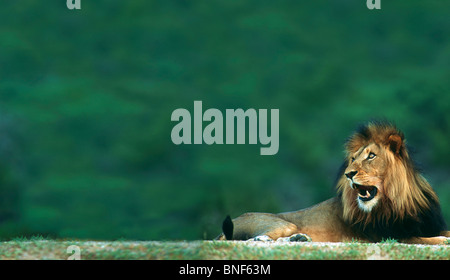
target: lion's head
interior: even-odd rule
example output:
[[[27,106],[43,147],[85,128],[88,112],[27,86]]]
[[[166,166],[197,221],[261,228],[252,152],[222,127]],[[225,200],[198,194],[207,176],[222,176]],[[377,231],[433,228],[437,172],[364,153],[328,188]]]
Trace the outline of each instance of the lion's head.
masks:
[[[342,200],[343,208],[343,219],[350,223],[366,226],[370,224],[386,224],[406,219],[415,220],[423,213],[438,205],[438,198],[428,183],[415,168],[408,152],[403,134],[394,126],[388,123],[370,123],[360,128],[346,143],[346,159],[337,184],[338,192]]]

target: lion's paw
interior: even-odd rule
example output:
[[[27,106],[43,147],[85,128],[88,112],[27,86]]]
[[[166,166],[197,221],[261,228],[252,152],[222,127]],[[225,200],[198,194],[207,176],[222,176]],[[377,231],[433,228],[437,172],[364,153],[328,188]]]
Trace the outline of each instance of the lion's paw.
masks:
[[[311,236],[310,238],[307,234],[297,233],[299,234],[294,234],[290,236],[286,237],[279,238],[278,237],[277,242],[305,242],[312,241]]]
[[[274,241],[273,239],[266,235],[261,235],[257,236],[246,241],[257,241],[270,242]]]
[[[292,242],[308,242],[312,241],[311,237],[310,236],[306,234],[298,233],[299,234],[295,234],[289,237],[289,241]]]

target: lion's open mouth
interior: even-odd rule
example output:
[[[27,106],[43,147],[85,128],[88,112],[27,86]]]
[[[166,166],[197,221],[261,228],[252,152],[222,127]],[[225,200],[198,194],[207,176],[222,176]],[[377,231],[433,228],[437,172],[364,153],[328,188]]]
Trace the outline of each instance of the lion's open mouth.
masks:
[[[368,201],[372,199],[376,196],[377,192],[377,188],[374,186],[366,186],[353,183],[353,187],[358,191],[358,198],[363,201]]]

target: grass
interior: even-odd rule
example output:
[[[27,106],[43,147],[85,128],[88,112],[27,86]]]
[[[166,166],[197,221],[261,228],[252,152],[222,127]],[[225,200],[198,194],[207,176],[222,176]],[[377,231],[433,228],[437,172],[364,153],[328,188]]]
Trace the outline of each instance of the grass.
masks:
[[[48,240],[41,237],[28,239],[24,238],[19,238],[9,241],[0,242],[0,260],[13,259],[65,259],[78,257],[83,260],[114,260],[118,259],[137,260],[141,259],[148,260],[196,260],[200,259],[217,260],[300,260],[304,259],[323,260],[335,259],[344,260],[386,259],[401,260],[421,259],[450,260],[450,246],[410,245],[398,243],[394,240],[388,240],[378,243],[362,243],[355,241],[347,243],[318,243],[314,242],[296,243],[259,242],[221,241],[92,241]]]

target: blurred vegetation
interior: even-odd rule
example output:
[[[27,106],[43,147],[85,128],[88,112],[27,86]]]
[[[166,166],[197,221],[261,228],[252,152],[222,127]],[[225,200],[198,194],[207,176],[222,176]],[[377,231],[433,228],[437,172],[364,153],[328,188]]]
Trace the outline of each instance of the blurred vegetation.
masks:
[[[64,1],[5,0],[0,6],[0,239],[37,234],[62,238],[106,239],[192,239],[213,238],[219,233],[222,219],[228,214],[236,216],[246,211],[280,212],[307,207],[334,195],[333,181],[342,158],[344,142],[358,123],[382,116],[393,121],[405,132],[409,144],[416,147],[416,157],[440,197],[446,219],[450,223],[450,151],[448,142],[450,138],[450,2],[438,0],[382,1],[382,11],[369,11],[362,0],[328,1],[245,1],[223,0],[206,1],[82,0],[82,11],[67,10]],[[280,150],[276,156],[259,156],[259,145],[174,145],[170,138],[172,110],[184,107],[192,112],[194,100],[203,100],[203,108],[263,108],[280,110]]]

